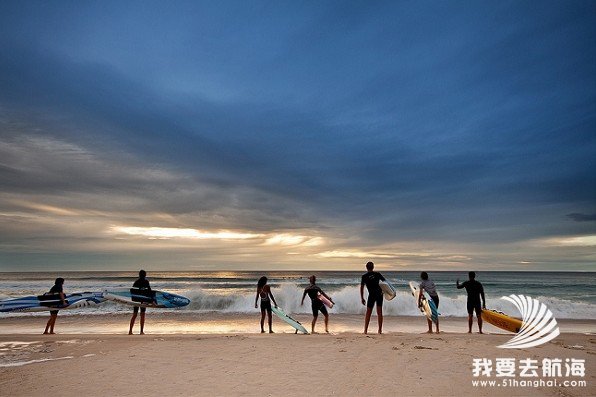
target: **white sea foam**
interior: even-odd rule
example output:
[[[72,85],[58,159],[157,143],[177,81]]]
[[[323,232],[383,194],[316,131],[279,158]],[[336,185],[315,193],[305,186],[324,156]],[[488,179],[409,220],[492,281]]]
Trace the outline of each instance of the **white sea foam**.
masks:
[[[50,361],[54,361],[75,358],[72,356],[68,356],[64,357],[52,358],[41,359],[22,361],[11,362],[3,363],[0,362],[0,367],[15,367],[27,365],[29,364],[45,362]]]

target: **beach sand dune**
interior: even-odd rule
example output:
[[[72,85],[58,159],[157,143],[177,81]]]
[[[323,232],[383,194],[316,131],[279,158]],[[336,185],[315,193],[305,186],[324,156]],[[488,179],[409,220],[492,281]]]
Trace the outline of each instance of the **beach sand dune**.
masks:
[[[169,395],[174,396],[302,396],[306,395],[367,396],[396,395],[405,396],[596,396],[596,370],[595,366],[596,336],[572,333],[563,334],[548,344],[530,349],[512,350],[496,348],[510,336],[455,333],[434,334],[396,333],[384,335],[365,335],[352,333],[308,335],[286,334],[171,335],[58,335],[47,337],[39,335],[0,335],[0,388],[2,396],[123,396]],[[472,373],[474,358],[513,358],[517,359],[572,358],[585,360],[586,377],[561,378],[587,381],[586,387],[474,387],[471,381],[479,379],[501,380],[501,378],[475,378]]]

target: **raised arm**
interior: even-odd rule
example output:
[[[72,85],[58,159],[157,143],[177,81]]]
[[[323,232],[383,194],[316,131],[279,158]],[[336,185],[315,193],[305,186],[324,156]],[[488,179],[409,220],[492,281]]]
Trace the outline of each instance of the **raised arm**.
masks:
[[[459,279],[457,279],[456,284],[457,289],[461,289],[465,287],[465,282],[461,284],[459,283]]]

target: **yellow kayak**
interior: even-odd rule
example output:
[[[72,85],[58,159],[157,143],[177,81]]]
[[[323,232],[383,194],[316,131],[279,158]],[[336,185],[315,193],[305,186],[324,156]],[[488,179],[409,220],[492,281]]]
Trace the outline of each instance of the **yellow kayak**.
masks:
[[[512,332],[517,333],[521,329],[522,325],[522,320],[518,319],[493,310],[489,310],[483,309],[481,315],[482,319],[487,322],[501,329]]]

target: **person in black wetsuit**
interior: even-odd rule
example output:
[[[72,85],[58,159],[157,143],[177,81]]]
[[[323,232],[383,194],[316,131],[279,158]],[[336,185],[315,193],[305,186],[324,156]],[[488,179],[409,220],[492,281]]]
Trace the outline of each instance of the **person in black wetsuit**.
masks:
[[[269,333],[273,333],[272,328],[272,311],[271,302],[272,300],[276,308],[277,304],[274,298],[269,285],[267,283],[268,279],[264,276],[258,280],[256,296],[255,301],[255,308],[259,307],[258,306],[258,299],[261,298],[261,302],[260,306],[261,310],[261,319],[260,323],[261,327],[261,333],[265,333],[264,326],[265,315],[267,314],[268,318]]]
[[[471,271],[469,273],[469,280],[461,284],[459,283],[459,279],[457,280],[456,285],[458,289],[465,288],[468,296],[467,299],[468,322],[469,328],[468,334],[472,332],[473,316],[474,311],[476,312],[477,320],[480,334],[482,334],[482,320],[481,315],[482,309],[486,309],[484,289],[481,283],[475,280],[475,272]],[[482,299],[482,305],[480,304]]]
[[[319,298],[319,294],[323,295],[333,303],[333,301],[320,287],[316,285],[316,276],[312,274],[309,278],[310,285],[305,288],[301,303],[301,307],[303,304],[307,293],[311,300],[313,317],[311,328],[311,333],[315,334],[315,326],[318,316],[319,310],[324,316],[325,328],[325,332],[328,333],[328,323],[329,317],[328,312],[326,307],[323,303]]]
[[[133,284],[133,288],[141,289],[150,291],[151,289],[149,282],[146,278],[146,272],[143,270],[139,270],[139,277]],[[129,335],[133,335],[133,329],[139,309],[138,305],[133,307],[133,314],[130,322]],[[145,315],[146,307],[140,307],[140,335],[144,335],[144,331]]]
[[[65,295],[63,291],[63,285],[65,280],[62,278],[56,278],[55,284],[46,295],[51,295],[58,294],[60,297],[62,305],[66,305]],[[54,326],[56,321],[59,310],[50,310],[50,318],[47,323],[43,334],[55,334],[54,330]]]
[[[382,335],[383,315],[382,310],[383,298],[383,294],[378,281],[385,281],[385,278],[378,272],[374,272],[374,262],[369,262],[366,264],[367,272],[362,276],[360,288],[361,303],[367,306],[365,321],[364,334],[367,334],[369,324],[373,308],[376,304],[377,308],[378,324],[378,333]],[[368,300],[365,302],[364,295],[364,286],[366,285],[368,292]]]

